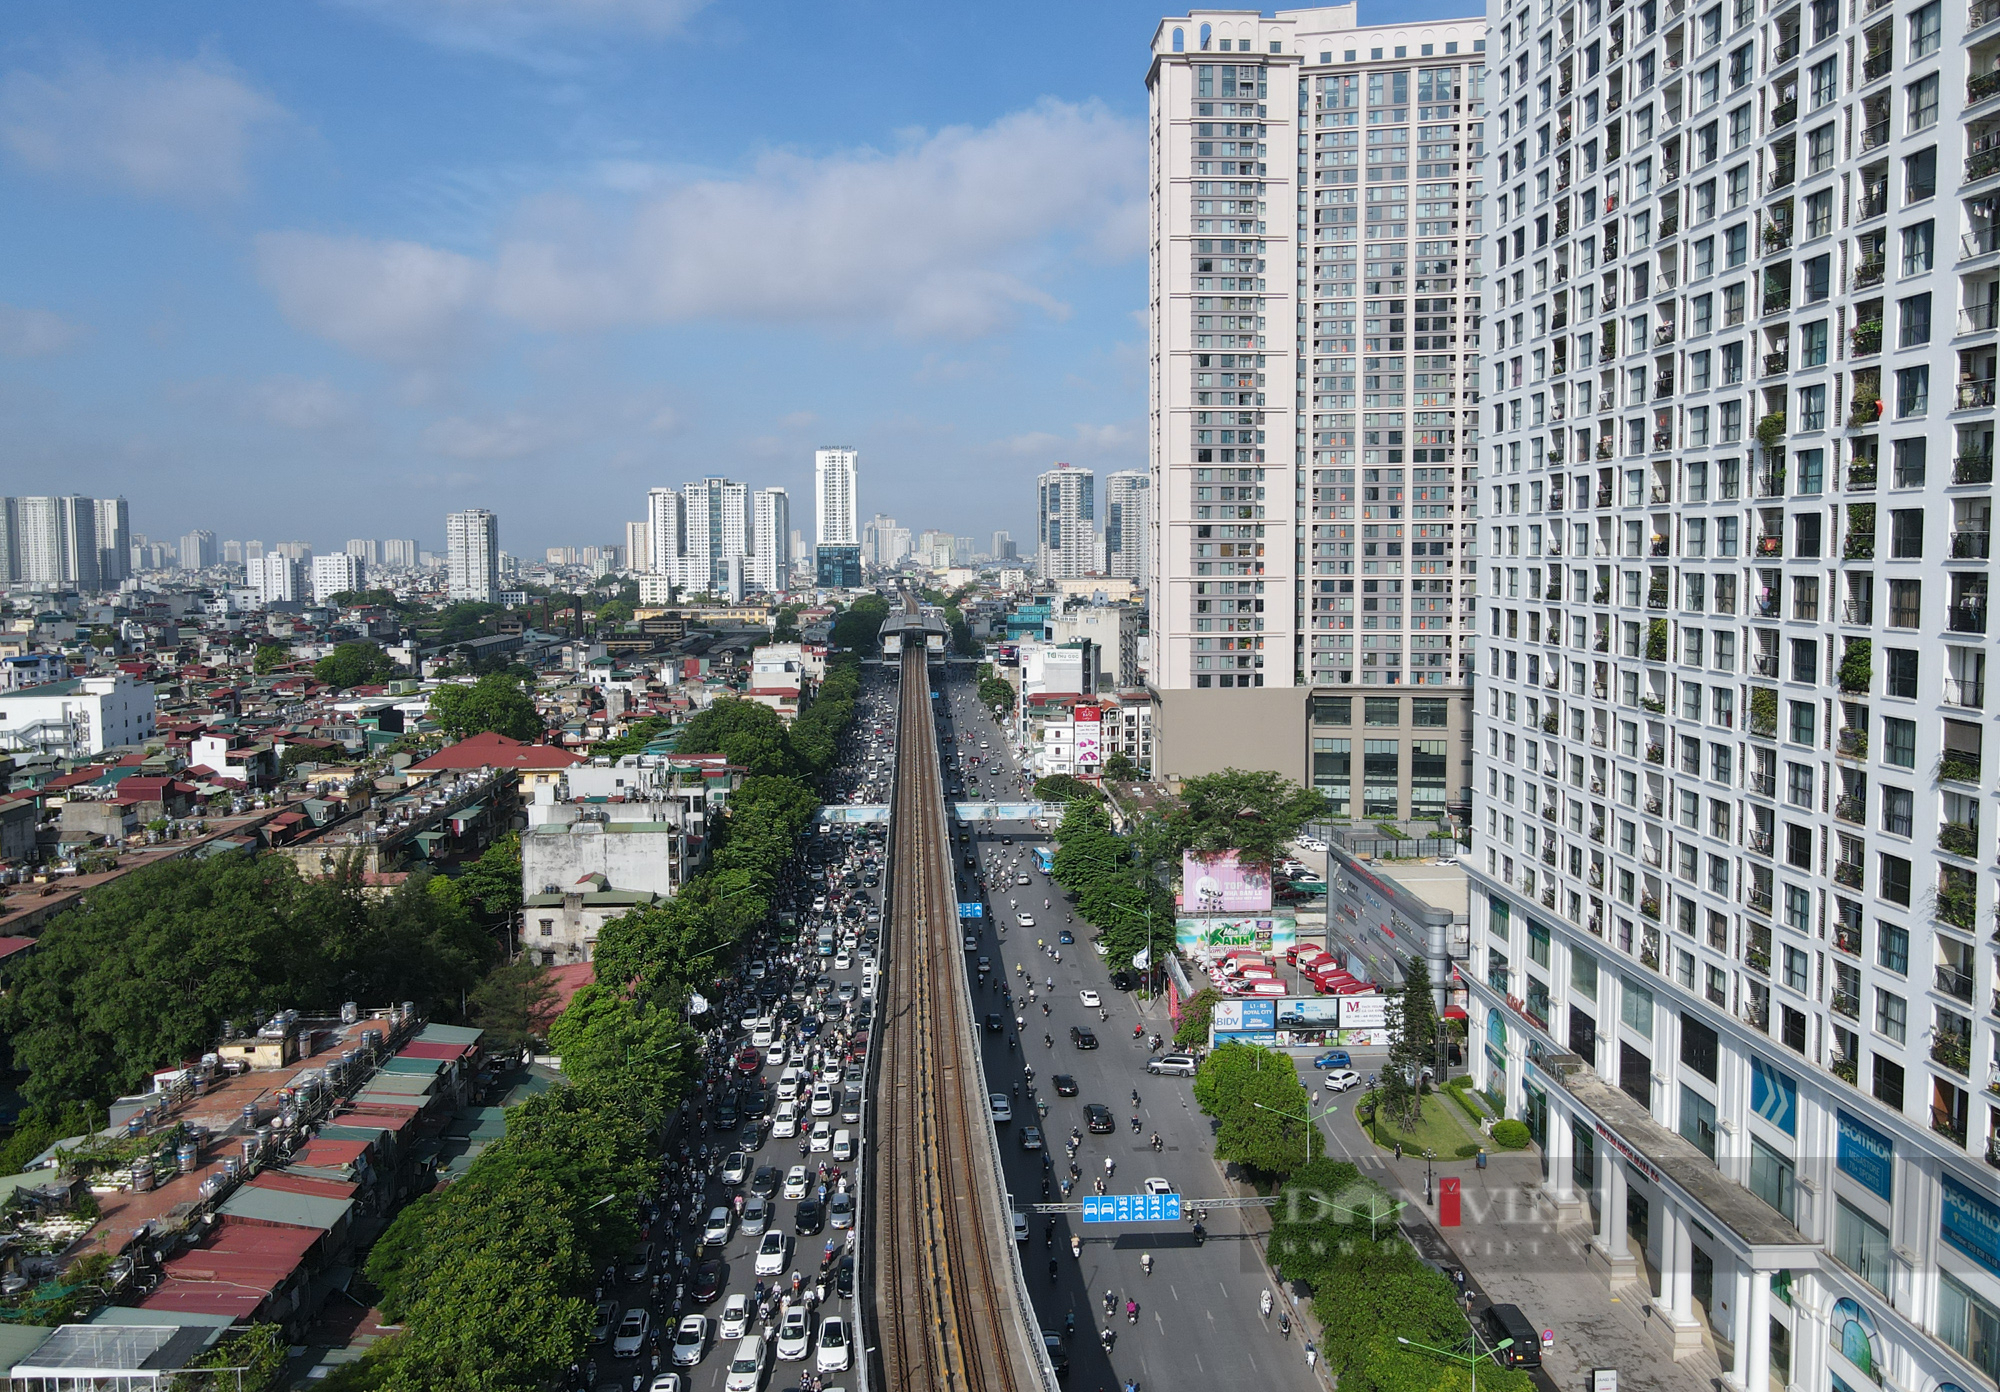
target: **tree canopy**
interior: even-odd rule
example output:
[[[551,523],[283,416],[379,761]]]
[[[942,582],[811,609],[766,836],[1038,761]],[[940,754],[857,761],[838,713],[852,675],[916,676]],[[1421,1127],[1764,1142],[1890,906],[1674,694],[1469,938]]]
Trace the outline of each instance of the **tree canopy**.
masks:
[[[790,734],[776,710],[753,701],[731,698],[717,700],[692,718],[676,744],[677,753],[717,753],[753,774],[784,776],[800,771],[798,761],[792,750]]]
[[[295,659],[289,647],[274,643],[264,643],[257,647],[252,658],[252,667],[253,673],[260,676],[267,675],[279,668],[289,664]]]
[[[343,689],[387,681],[399,671],[398,665],[376,643],[364,641],[343,642],[315,664],[314,675],[321,682]]]
[[[1289,1055],[1257,1046],[1233,1042],[1220,1045],[1202,1063],[1195,1077],[1194,1095],[1203,1112],[1217,1119],[1215,1154],[1266,1176],[1285,1176],[1306,1163],[1308,1134],[1304,1120],[1311,1099]]]
[[[891,611],[889,601],[879,595],[870,594],[859,597],[836,616],[832,629],[832,641],[836,646],[858,652],[873,652],[879,645],[879,630]]]
[[[1404,1128],[1415,1126],[1420,1115],[1422,1070],[1434,1063],[1438,1020],[1426,958],[1415,953],[1404,962],[1404,987],[1389,999],[1386,1012],[1390,1044],[1378,1105]]]
[[[608,758],[614,761],[627,755],[642,752],[649,744],[674,729],[674,720],[665,716],[647,716],[631,724],[623,735],[600,741],[591,747],[591,756]]]
[[[1078,912],[1097,928],[1098,941],[1114,969],[1127,966],[1150,947],[1156,955],[1172,941],[1175,911],[1169,894],[1142,862],[1132,860],[1133,841],[1113,832],[1101,798],[1070,801],[1058,830],[1058,842],[1053,859],[1053,878],[1076,895]]]
[[[469,686],[454,684],[443,685],[430,693],[429,716],[451,738],[456,739],[491,731],[522,741],[536,742],[547,732],[532,700],[517,678],[507,673],[490,673]]]
[[[1308,821],[1327,814],[1326,798],[1315,790],[1302,788],[1273,772],[1230,769],[1186,780],[1178,796],[1154,822],[1150,838],[1156,842],[1158,856],[1177,863],[1185,851],[1214,852],[1233,850],[1248,859],[1270,862]]]

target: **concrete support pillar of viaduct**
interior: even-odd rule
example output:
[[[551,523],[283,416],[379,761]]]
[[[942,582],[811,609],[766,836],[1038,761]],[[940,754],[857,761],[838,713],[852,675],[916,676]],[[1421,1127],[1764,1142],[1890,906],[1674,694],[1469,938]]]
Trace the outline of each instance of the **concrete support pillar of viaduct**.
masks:
[[[1627,1182],[1622,1161],[1616,1153],[1607,1149],[1598,1154],[1599,1221],[1590,1249],[1593,1255],[1606,1266],[1608,1283],[1614,1289],[1630,1284],[1636,1279],[1636,1263],[1630,1252],[1627,1234]]]

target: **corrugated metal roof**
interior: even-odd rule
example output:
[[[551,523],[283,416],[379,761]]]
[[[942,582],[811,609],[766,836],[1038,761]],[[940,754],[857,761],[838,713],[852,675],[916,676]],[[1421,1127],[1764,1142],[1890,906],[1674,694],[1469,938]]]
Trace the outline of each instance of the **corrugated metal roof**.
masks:
[[[225,1216],[271,1223],[284,1224],[327,1231],[338,1225],[354,1208],[353,1200],[285,1192],[275,1189],[246,1184],[226,1201],[220,1211]]]
[[[437,1088],[438,1078],[433,1074],[422,1074],[383,1072],[376,1075],[358,1095],[362,1099],[378,1096],[420,1097],[429,1095]]]
[[[448,1060],[454,1061],[467,1055],[475,1046],[454,1044],[442,1042],[428,1042],[418,1039],[405,1046],[398,1054],[399,1058]]]
[[[399,1055],[384,1061],[383,1072],[387,1073],[435,1078],[444,1070],[445,1060],[434,1058],[410,1057],[406,1055]]]
[[[418,1034],[417,1041],[425,1043],[450,1043],[464,1045],[478,1044],[483,1036],[483,1031],[476,1028],[430,1023]]]
[[[0,1374],[6,1374],[15,1362],[33,1352],[55,1331],[50,1327],[23,1325],[17,1326],[0,1323]]]

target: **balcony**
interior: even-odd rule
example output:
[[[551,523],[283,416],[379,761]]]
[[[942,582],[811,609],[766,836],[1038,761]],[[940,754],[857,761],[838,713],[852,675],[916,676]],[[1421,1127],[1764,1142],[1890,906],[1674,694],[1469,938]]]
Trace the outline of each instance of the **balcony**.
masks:
[[[1863,885],[1865,873],[1864,868],[1860,863],[1851,861],[1836,861],[1832,875],[1836,882],[1846,887],[1858,889]]]
[[[2000,0],[1973,0],[1968,9],[1967,34],[1974,32],[2000,19]]]
[[[1866,808],[1864,798],[1854,795],[1842,795],[1836,799],[1834,806],[1834,815],[1841,820],[1856,824],[1866,824]]]
[[[1966,709],[1983,710],[1983,681],[1958,679],[1947,677],[1944,682],[1944,700],[1946,704]]]
[[[1752,656],[1752,669],[1756,675],[1767,677],[1776,677],[1778,673],[1778,659],[1775,652],[1759,652]]]
[[[1761,557],[1783,557],[1783,540],[1780,534],[1765,534],[1756,538],[1756,554]]]
[[[1849,560],[1872,560],[1875,555],[1875,538],[1873,532],[1849,532],[1843,543],[1843,558]]]
[[[1846,479],[1846,486],[1849,491],[1862,492],[1871,492],[1876,488],[1877,476],[1876,465],[1871,461],[1857,461],[1848,467]]]
[[[1855,993],[1836,990],[1830,994],[1830,1006],[1834,1012],[1851,1019],[1859,1019],[1859,1000]]]
[[[1988,332],[2000,327],[2000,303],[1990,302],[1977,303],[1959,311],[1959,333],[1963,335]],[[1994,75],[2000,78],[2000,71]]]
[[[1887,207],[1887,183],[1865,184],[1856,205],[1855,220],[1860,222],[1883,216]]]
[[[1872,625],[1872,602],[1850,601],[1843,604],[1843,621],[1849,625],[1868,626]]]
[[[1755,912],[1767,917],[1771,914],[1772,900],[1770,891],[1752,886],[1746,893],[1746,905]],[[1760,970],[1768,970],[1768,959],[1766,959]],[[1746,953],[1746,960],[1755,952],[1753,948],[1750,953]]]
[[[1954,457],[1953,484],[1958,485],[1991,484],[1993,476],[1993,460],[1991,452],[1960,454]]]
[[[1798,112],[1798,104],[1795,98],[1776,103],[1771,110],[1770,129],[1774,131],[1789,125],[1796,120]],[[1795,40],[1793,46],[1796,51]]]
[[[1772,855],[1773,845],[1773,832],[1752,829],[1747,834],[1747,847],[1754,853],[1768,858]]]
[[[1971,143],[1969,153],[1964,166],[1964,180],[1969,183],[1984,179],[2000,171],[2000,135],[1990,134],[1981,137]]]
[[[1956,822],[1946,822],[1940,826],[1936,842],[1941,850],[1968,859],[1977,859],[1977,830],[1969,824]]]
[[[1836,752],[1842,756],[1864,761],[1868,756],[1869,748],[1869,737],[1867,729],[1850,727],[1839,730],[1836,741]]]
[[[1934,967],[1934,985],[1937,990],[1967,1003],[1971,1002],[1975,983],[1972,976],[1949,965],[1939,964]]]
[[[1985,634],[1987,630],[1986,610],[1983,604],[1956,604],[1948,609],[1948,629],[1953,632],[1962,633]]]
[[[1931,1129],[1936,1133],[1945,1137],[1961,1148],[1965,1145],[1967,1130],[1966,1122],[1963,1117],[1946,1109],[1934,1105],[1931,1110]],[[1935,1061],[1949,1065],[1944,1058],[1938,1058],[1938,1046],[1934,1044],[1932,1053]],[[1964,1073],[1967,1069],[1961,1068],[1955,1071]]]
[[[1993,407],[1996,399],[1996,381],[1992,378],[1959,382],[1956,388],[1954,409],[1963,410]]]
[[[1969,1074],[1970,1060],[1969,1040],[1964,1036],[1948,1031],[1941,1031],[1932,1040],[1930,1055],[1933,1061],[1961,1075]],[[1934,1108],[1933,1129],[1954,1137],[1961,1146],[1964,1142],[1965,1132],[1963,1118],[1957,1118],[1954,1130],[1941,1127],[1936,1119],[1943,1109]]]
[[[1852,274],[1852,286],[1857,289],[1879,285],[1883,281],[1886,265],[1886,258],[1878,258],[1857,262]],[[1876,322],[1877,335],[1874,347],[1863,351],[1876,351],[1879,347],[1879,334],[1880,324]]]
[[[1872,355],[1880,352],[1883,323],[1880,318],[1856,323],[1850,332],[1853,349],[1856,355]],[[1872,263],[1865,263],[1856,269],[1856,285],[1862,284],[1861,275],[1863,270],[1873,267],[1873,279],[1867,283],[1879,283],[1882,277],[1882,267],[1886,262],[1879,261]]]
[[[1990,533],[1984,531],[1954,531],[1951,535],[1951,558],[1955,560],[1988,559]]]
[[[1886,118],[1869,124],[1863,128],[1860,140],[1860,150],[1865,152],[1878,148],[1887,142],[1890,129],[1890,122]]]
[[[1672,323],[1659,325],[1656,329],[1653,340],[1656,346],[1670,345],[1675,341],[1676,329]],[[1671,383],[1668,383],[1669,389],[1666,394],[1671,395]]]
[[[1864,59],[1862,73],[1863,83],[1872,82],[1888,74],[1893,66],[1893,52],[1889,48],[1868,53]]]
[[[1940,756],[1933,775],[1940,780],[1971,783],[1979,783],[1982,759],[1976,753],[1960,750],[1948,750]]]
[[[1763,371],[1766,376],[1780,375],[1789,371],[1789,353],[1788,349],[1766,353],[1763,358]]]
[[[1969,78],[1967,84],[1967,99],[1968,105],[1976,104],[2000,93],[2000,70],[1975,75]]]

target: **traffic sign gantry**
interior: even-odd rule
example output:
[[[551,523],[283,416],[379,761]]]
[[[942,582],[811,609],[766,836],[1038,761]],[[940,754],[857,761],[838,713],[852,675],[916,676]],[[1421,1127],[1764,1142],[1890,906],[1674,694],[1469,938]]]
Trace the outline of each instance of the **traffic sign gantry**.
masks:
[[[958,913],[961,918],[982,918],[984,914],[984,904],[979,902],[958,904]]]
[[[1081,1203],[1082,1221],[1086,1223],[1129,1222],[1180,1222],[1182,1216],[1181,1194],[1174,1192],[1085,1197]]]

